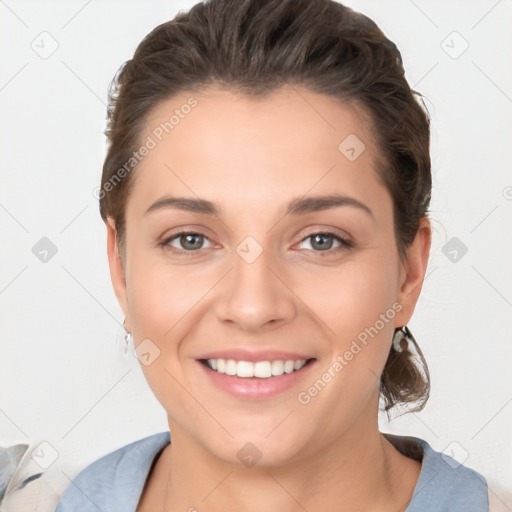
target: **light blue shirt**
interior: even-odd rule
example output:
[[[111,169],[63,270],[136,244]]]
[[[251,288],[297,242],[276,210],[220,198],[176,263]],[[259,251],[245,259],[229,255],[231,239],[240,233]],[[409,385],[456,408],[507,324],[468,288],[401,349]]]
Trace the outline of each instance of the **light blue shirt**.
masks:
[[[100,458],[87,466],[72,480],[62,495],[55,512],[135,512],[152,465],[164,448],[170,441],[170,432],[166,431],[149,436],[124,446]],[[433,450],[427,442],[419,438],[408,436],[400,436],[384,433],[383,435],[400,451],[408,456],[422,458],[421,472],[412,498],[405,512],[489,512],[487,482],[479,473],[456,462],[453,458]]]

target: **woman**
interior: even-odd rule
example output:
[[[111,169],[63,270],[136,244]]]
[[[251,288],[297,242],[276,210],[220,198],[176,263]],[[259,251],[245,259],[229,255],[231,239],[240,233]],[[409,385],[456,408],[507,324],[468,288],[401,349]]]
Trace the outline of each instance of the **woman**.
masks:
[[[147,381],[167,413],[169,430],[135,442],[106,455],[82,471],[64,493],[56,511],[235,511],[244,510],[487,511],[487,481],[478,473],[437,452],[420,438],[382,434],[377,427],[379,404],[387,411],[400,404],[419,411],[428,399],[430,383],[427,364],[407,325],[416,305],[427,266],[431,235],[428,213],[431,190],[428,118],[405,79],[399,51],[370,19],[330,0],[214,0],[199,5],[152,30],[120,71],[111,93],[107,134],[110,143],[100,189],[100,211],[107,227],[109,262],[113,285]]]

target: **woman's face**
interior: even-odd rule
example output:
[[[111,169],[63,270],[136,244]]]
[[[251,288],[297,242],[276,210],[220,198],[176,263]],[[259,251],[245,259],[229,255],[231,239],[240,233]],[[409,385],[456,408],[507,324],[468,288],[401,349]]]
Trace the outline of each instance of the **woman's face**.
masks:
[[[109,257],[114,286],[126,318],[126,328],[133,333],[143,372],[167,414],[174,442],[182,440],[223,460],[236,463],[284,464],[318,452],[343,439],[376,429],[379,379],[390,349],[394,328],[406,324],[413,312],[425,270],[429,239],[423,228],[409,252],[407,266],[400,261],[394,236],[392,199],[376,172],[377,152],[363,114],[331,98],[304,90],[287,87],[260,101],[212,88],[201,94],[182,94],[162,103],[149,116],[140,142],[149,148],[137,168],[126,208],[126,258],[122,272],[112,221],[109,225]]]

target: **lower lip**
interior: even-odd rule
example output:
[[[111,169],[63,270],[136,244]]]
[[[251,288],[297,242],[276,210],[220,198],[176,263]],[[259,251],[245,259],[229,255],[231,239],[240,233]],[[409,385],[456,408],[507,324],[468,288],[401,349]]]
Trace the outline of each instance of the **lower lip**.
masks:
[[[311,361],[299,370],[288,374],[266,378],[245,378],[218,373],[217,371],[213,370],[203,363],[199,361],[197,362],[215,385],[222,390],[236,397],[255,399],[267,399],[278,395],[290,389],[308,374],[311,366],[313,366],[315,361]]]

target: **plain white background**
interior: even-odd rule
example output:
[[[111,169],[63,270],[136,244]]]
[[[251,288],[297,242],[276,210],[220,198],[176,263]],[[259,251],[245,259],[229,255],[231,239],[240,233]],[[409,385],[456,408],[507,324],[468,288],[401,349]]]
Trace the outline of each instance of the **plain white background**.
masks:
[[[106,147],[104,135],[108,84],[121,64],[131,57],[138,43],[154,27],[195,3],[180,1],[98,1],[35,2],[8,0],[0,2],[0,114],[1,118],[0,259],[0,445],[27,443],[33,448],[43,444],[49,466],[37,510],[52,510],[60,493],[81,468],[110,451],[142,437],[168,429],[165,412],[150,391],[135,357],[123,354],[123,317],[111,286],[106,257],[105,231],[93,192],[98,185]],[[512,245],[511,228],[512,206],[511,137],[512,132],[511,1],[352,1],[346,4],[372,17],[401,51],[410,85],[425,95],[432,119],[433,200],[431,210],[434,232],[432,252],[424,288],[411,327],[429,363],[432,380],[432,395],[424,411],[381,422],[383,431],[420,437],[487,477],[495,510],[512,510],[512,372]],[[53,244],[46,261],[39,260],[37,247],[44,236]],[[25,460],[28,474],[40,470],[33,460]]]

